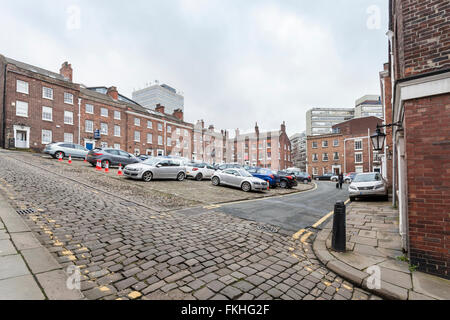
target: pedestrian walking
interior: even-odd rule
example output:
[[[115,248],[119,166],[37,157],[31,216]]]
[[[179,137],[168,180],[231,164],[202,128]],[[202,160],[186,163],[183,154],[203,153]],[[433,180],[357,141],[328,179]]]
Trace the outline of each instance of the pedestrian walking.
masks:
[[[344,178],[343,173],[340,173],[339,176],[339,188],[342,189],[342,186],[344,182]]]

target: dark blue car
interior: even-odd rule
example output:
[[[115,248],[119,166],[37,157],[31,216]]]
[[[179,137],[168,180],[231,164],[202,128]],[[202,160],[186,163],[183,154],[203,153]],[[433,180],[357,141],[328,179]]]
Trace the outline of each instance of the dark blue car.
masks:
[[[270,187],[275,188],[279,185],[280,181],[280,177],[273,172],[273,171],[269,169],[254,167],[250,167],[247,171],[255,177],[256,177],[269,182]]]

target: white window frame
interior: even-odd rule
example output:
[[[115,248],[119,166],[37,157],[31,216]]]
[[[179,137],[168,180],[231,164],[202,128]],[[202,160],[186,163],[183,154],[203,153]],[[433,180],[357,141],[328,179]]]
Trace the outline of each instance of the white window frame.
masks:
[[[328,153],[323,153],[322,156],[322,161],[324,162],[328,162],[329,160],[329,158]]]
[[[136,142],[140,142],[140,131],[134,131],[134,141]]]
[[[363,150],[363,143],[361,139],[357,139],[359,140],[355,140],[354,143],[354,150],[356,151]],[[360,142],[360,148],[357,148],[357,144],[359,144]]]
[[[362,166],[355,166],[355,172],[358,173],[363,173],[364,171],[364,167]]]
[[[114,125],[114,136],[117,137],[121,137],[121,127],[118,125]]]
[[[65,131],[64,136],[64,143],[69,143],[73,144],[73,140],[74,136],[73,133],[66,133]],[[65,138],[68,136],[70,135],[71,138],[70,141]]]
[[[17,79],[16,82],[16,92],[26,94],[28,95],[29,93],[29,83],[25,81]]]
[[[120,150],[120,144],[115,143],[114,145],[114,149],[119,150]]]
[[[163,127],[162,123],[158,123],[158,131],[163,131]]]
[[[64,103],[68,104],[73,105],[74,97],[74,95],[70,93],[66,92],[64,92]]]
[[[167,145],[170,146],[172,145],[172,139],[169,137],[167,137]]]
[[[93,133],[94,131],[94,121],[90,120],[85,120],[85,132],[89,133]],[[91,124],[91,130],[88,129],[89,125],[88,127],[88,123]]]
[[[163,142],[163,136],[159,135],[158,136],[158,145],[163,145],[164,140]]]
[[[328,140],[323,140],[322,143],[322,148],[327,148],[329,145]]]
[[[339,140],[337,139],[336,138],[333,142],[333,146],[336,147],[340,146],[339,145]]]
[[[109,127],[108,129],[108,124],[106,123],[101,123],[100,126],[100,134],[103,135],[108,135]],[[106,128],[106,133],[104,133],[105,131],[104,129]]]
[[[318,175],[318,168],[317,167],[313,167],[313,175]]]
[[[151,133],[147,133],[147,143],[149,144],[153,144],[153,134]]]
[[[147,128],[149,129],[153,129],[153,122],[151,120],[147,120]]]
[[[52,141],[52,131],[50,130],[42,129],[41,134],[41,143],[44,145],[50,144]],[[48,141],[44,141],[44,133],[49,133],[49,139]]]
[[[135,117],[134,120],[134,125],[136,126],[140,126],[140,118]]]
[[[42,89],[42,96],[44,99],[53,100],[54,95],[53,92],[53,88],[45,87],[45,85]],[[47,96],[46,93],[50,93],[51,94]]]
[[[317,153],[313,153],[315,154],[312,154],[312,162],[318,162],[318,160],[319,158]]]
[[[100,112],[101,117],[107,117],[105,118],[109,117],[109,113],[107,108],[103,108],[102,106],[101,110],[101,114]],[[107,112],[104,112],[105,111]]]
[[[85,113],[90,114],[94,114],[94,105],[90,104],[86,104],[85,107]],[[88,106],[92,108],[92,111],[88,111]]]
[[[21,101],[16,101],[16,116],[23,117],[28,117],[28,113],[29,105],[27,102]],[[26,106],[26,112],[18,113],[19,109],[19,105],[21,105],[21,108]]]
[[[363,152],[355,152],[355,163],[363,163]],[[357,161],[357,156],[361,155],[359,156],[361,156],[361,161]]]
[[[333,155],[333,160],[340,160],[340,157],[339,152],[334,152]],[[337,154],[337,158],[336,156]]]
[[[172,132],[172,128],[169,124],[167,127],[167,132],[170,133]]]
[[[73,117],[73,112],[71,111],[64,111],[64,124],[72,125],[74,124]],[[66,120],[69,119],[70,121],[70,122]],[[69,117],[68,115],[70,114],[71,116]]]
[[[312,142],[312,149],[317,149],[318,148],[318,144],[316,140],[315,142]]]
[[[53,120],[53,108],[51,107],[43,106],[42,109],[42,119],[43,121],[47,121],[52,122]],[[49,114],[50,116],[50,118],[49,119],[44,117],[44,114]],[[45,109],[50,110],[50,112],[46,112],[44,111]]]
[[[121,112],[119,111],[114,111],[114,119],[117,120],[121,120]]]

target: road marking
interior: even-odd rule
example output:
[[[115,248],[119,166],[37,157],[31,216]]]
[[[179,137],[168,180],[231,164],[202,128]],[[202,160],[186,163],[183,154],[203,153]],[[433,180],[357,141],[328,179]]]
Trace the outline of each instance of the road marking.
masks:
[[[306,232],[308,233],[304,234],[300,240],[302,243],[305,243],[309,237],[314,233],[311,232]]]
[[[219,208],[222,206],[220,205],[208,205],[210,206],[205,206],[202,208],[210,210],[213,209]]]
[[[298,240],[302,234],[307,230],[304,229],[299,230],[297,233],[294,234],[292,238],[295,240]]]

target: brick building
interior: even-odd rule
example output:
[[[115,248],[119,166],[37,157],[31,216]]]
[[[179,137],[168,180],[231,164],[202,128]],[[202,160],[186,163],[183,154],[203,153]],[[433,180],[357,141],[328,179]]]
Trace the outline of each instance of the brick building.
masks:
[[[321,175],[331,172],[335,174],[343,173],[356,172],[360,173],[377,171],[382,173],[382,155],[373,151],[371,144],[370,137],[374,132],[377,124],[382,124],[383,120],[372,116],[371,117],[357,118],[340,123],[331,127],[334,133],[307,137],[307,172],[313,176]]]
[[[0,89],[2,94],[0,120],[1,126],[0,145],[7,148],[31,149],[42,151],[46,144],[57,141],[81,144],[90,149],[97,147],[109,147],[121,149],[136,154],[163,155],[179,155],[191,158],[192,150],[193,125],[183,121],[183,112],[178,109],[167,115],[163,106],[157,106],[156,110],[149,110],[120,94],[115,87],[97,87],[89,88],[72,82],[73,72],[71,65],[65,62],[62,66],[59,74],[4,57],[0,55]],[[101,137],[94,137],[98,129]]]
[[[450,177],[450,53],[450,3],[446,1],[420,0],[398,1],[390,0],[389,44],[390,52],[388,69],[391,80],[393,96],[392,107],[392,121],[401,125],[393,128],[393,162],[394,169],[393,182],[400,212],[400,232],[404,240],[404,248],[408,253],[411,264],[417,265],[419,270],[450,279]]]

